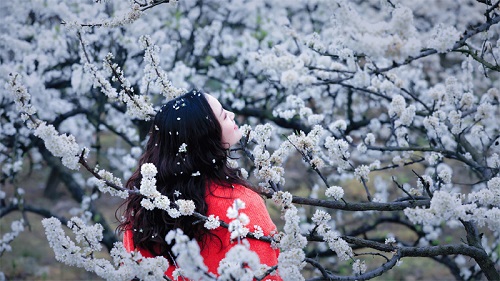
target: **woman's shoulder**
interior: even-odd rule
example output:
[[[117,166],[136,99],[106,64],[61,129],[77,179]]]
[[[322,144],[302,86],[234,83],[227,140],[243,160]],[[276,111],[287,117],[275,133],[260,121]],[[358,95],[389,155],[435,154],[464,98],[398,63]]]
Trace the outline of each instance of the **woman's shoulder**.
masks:
[[[207,187],[205,198],[209,209],[215,208],[225,208],[224,211],[233,204],[234,200],[239,199],[243,201],[247,206],[260,206],[264,204],[263,199],[260,195],[245,186],[238,184],[227,185],[211,184]]]
[[[255,198],[260,196],[252,190],[243,185],[239,184],[224,184],[210,183],[207,187],[206,195],[207,199],[211,199],[212,197],[222,199],[229,199],[233,200],[237,198],[243,199],[244,198]]]
[[[233,187],[229,187],[216,185],[208,187],[212,190],[207,191],[206,201],[208,208],[207,215],[219,216],[220,219],[226,222],[233,220],[227,217],[227,209],[232,206],[235,200],[239,199],[245,203],[245,207],[241,211],[249,217],[251,221],[250,225],[248,227],[252,232],[254,225],[259,225],[267,236],[269,234],[277,228],[272,221],[267,210],[264,199],[257,193],[243,185],[233,184]]]

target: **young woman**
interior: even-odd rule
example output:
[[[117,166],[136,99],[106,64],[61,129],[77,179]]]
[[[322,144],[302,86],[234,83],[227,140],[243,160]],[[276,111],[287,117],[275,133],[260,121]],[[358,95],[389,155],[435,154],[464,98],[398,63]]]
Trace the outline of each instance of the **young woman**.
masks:
[[[263,228],[264,235],[269,235],[276,229],[260,196],[246,187],[248,184],[239,177],[239,170],[227,166],[228,148],[238,142],[242,135],[234,121],[234,113],[225,110],[216,98],[194,90],[167,103],[157,114],[152,125],[148,142],[144,153],[140,159],[138,168],[127,182],[128,189],[139,188],[141,179],[140,168],[142,164],[153,163],[157,168],[157,190],[172,200],[183,199],[193,200],[196,206],[196,211],[206,216],[214,215],[226,222],[232,221],[227,217],[227,210],[237,198],[245,202],[246,208],[241,211],[250,217],[249,230],[254,231],[254,224]],[[164,211],[157,209],[149,211],[141,206],[142,195],[131,195],[125,203],[124,220],[118,228],[124,232],[124,245],[128,251],[139,250],[144,257],[164,256],[173,264],[172,248],[164,240],[165,236],[170,230],[179,228],[188,236],[197,240],[201,249],[201,254],[210,272],[216,274],[220,260],[224,258],[226,253],[236,243],[230,240],[230,233],[226,228],[220,227],[210,231],[204,227],[204,223],[191,216],[183,216],[173,219]],[[271,266],[276,265],[278,252],[270,247],[269,243],[249,238],[250,248],[259,255],[261,263]],[[170,279],[175,268],[172,264],[165,272]],[[280,280],[278,276],[269,276],[269,279]]]

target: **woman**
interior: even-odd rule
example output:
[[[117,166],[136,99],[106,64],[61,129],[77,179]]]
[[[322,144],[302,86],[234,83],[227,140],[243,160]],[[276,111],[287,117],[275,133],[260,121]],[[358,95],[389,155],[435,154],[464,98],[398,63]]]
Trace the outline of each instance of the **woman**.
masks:
[[[264,235],[268,235],[276,229],[260,196],[246,187],[248,184],[240,178],[239,170],[227,166],[229,147],[237,143],[242,135],[234,121],[234,113],[225,110],[215,97],[195,91],[192,91],[169,102],[161,108],[154,119],[146,149],[139,162],[139,166],[127,183],[128,189],[139,188],[141,179],[140,168],[143,163],[153,163],[157,168],[157,190],[172,200],[183,199],[194,200],[196,211],[206,216],[213,215],[226,222],[231,221],[227,216],[227,210],[237,198],[245,202],[246,208],[242,211],[250,217],[249,230],[254,231],[254,225],[258,225],[263,229]],[[170,230],[179,228],[188,236],[197,240],[201,249],[201,254],[210,272],[215,274],[220,261],[236,242],[230,240],[230,234],[226,228],[220,227],[210,231],[197,219],[191,216],[183,216],[173,219],[164,211],[157,209],[149,211],[141,206],[142,195],[130,195],[125,204],[124,219],[118,228],[124,232],[124,245],[128,251],[139,250],[144,257],[165,256],[173,264],[171,248],[164,240],[165,236]],[[273,250],[268,243],[250,238],[250,248],[259,255],[261,263],[271,266],[277,265],[277,250]],[[175,267],[171,265],[166,271],[167,276],[171,278]],[[278,275],[269,277],[279,279]]]

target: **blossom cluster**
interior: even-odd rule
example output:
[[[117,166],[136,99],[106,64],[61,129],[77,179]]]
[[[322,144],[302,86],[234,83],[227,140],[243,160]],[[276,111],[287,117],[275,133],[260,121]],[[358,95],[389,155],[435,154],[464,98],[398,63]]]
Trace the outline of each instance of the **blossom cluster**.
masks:
[[[99,87],[104,94],[112,101],[117,100],[127,105],[127,112],[131,117],[140,119],[149,120],[154,113],[154,109],[148,100],[147,96],[134,94],[134,92],[128,79],[126,79],[121,69],[117,64],[112,62],[113,56],[112,54],[108,54],[103,63],[104,69],[110,71],[115,79],[121,84],[122,90],[118,92],[105,77],[103,71],[98,70],[95,65],[88,63],[85,64],[85,68],[86,72],[90,73],[93,79],[94,85],[95,87]]]
[[[42,222],[50,247],[54,250],[56,260],[64,263],[68,265],[80,267],[88,271],[94,272],[99,276],[107,280],[130,280],[136,277],[142,280],[162,280],[164,273],[164,269],[168,267],[168,261],[163,257],[145,258],[138,252],[128,253],[121,242],[116,242],[110,253],[113,259],[113,263],[106,259],[95,257],[96,251],[101,247],[99,243],[102,238],[102,227],[99,223],[94,226],[88,226],[82,221],[74,218],[67,223],[76,235],[76,239],[78,243],[73,242],[71,238],[66,235],[59,220],[53,217],[51,218],[43,219]]]
[[[111,28],[126,25],[132,23],[138,19],[142,16],[143,12],[139,4],[135,3],[135,4],[130,5],[128,10],[122,12],[118,15],[108,20],[103,20],[98,22],[92,23],[83,23],[79,21],[74,20],[65,22],[68,28],[81,28],[82,25],[89,26],[99,26]]]
[[[180,213],[175,209],[171,210],[170,205],[170,199],[166,196],[161,194],[156,188],[156,181],[155,177],[157,173],[157,170],[155,165],[151,163],[146,163],[141,166],[141,172],[142,178],[139,192],[146,197],[141,200],[141,205],[148,210],[153,210],[151,209],[157,208],[165,210],[170,210],[169,215],[175,217],[179,217]]]
[[[278,271],[280,272],[280,276],[285,280],[305,280],[300,270],[306,265],[304,261],[305,257],[304,248],[307,244],[307,240],[300,232],[300,228],[299,224],[300,220],[297,209],[292,203],[286,207],[284,216],[285,224],[283,231],[275,236],[281,251],[278,257]]]
[[[233,280],[235,279],[243,281],[245,280],[250,281],[261,272],[261,266],[260,262],[259,257],[255,252],[251,251],[248,243],[242,243],[232,247],[226,254],[225,258],[221,260],[220,264],[218,268],[218,280]]]
[[[48,125],[44,122],[39,123],[34,132],[34,135],[40,138],[44,141],[46,147],[55,157],[61,157],[62,164],[71,169],[78,170],[80,166],[79,161],[82,150],[78,144],[77,144],[74,135],[59,134],[53,125]],[[84,156],[85,158],[88,154],[88,150],[82,149],[86,152]]]
[[[165,238],[166,243],[172,244],[172,251],[176,258],[176,266],[182,270],[177,273],[191,280],[213,280],[213,275],[209,274],[207,266],[204,264],[203,259],[200,254],[200,248],[196,240],[191,240],[179,229],[170,231]]]
[[[249,230],[246,226],[248,225],[250,221],[248,216],[240,211],[246,207],[244,202],[239,199],[235,199],[232,205],[228,208],[227,212],[227,216],[229,219],[233,219],[229,224],[228,229],[231,234],[230,236],[231,240],[243,238],[247,236]]]
[[[433,29],[429,39],[427,43],[427,47],[435,49],[439,52],[443,53],[453,48],[454,44],[459,39],[460,32],[455,28],[451,26],[445,26],[441,24]]]
[[[306,106],[305,102],[299,97],[294,95],[289,95],[286,99],[285,103],[279,107],[273,110],[273,115],[286,119],[291,119],[296,117],[307,120],[309,124],[314,125],[320,123],[325,117],[321,114],[314,114],[312,109]],[[297,74],[294,70],[284,71],[281,77],[281,83],[285,82],[287,84],[292,84],[296,82],[297,83],[301,80],[300,83],[304,84],[304,77],[295,77]]]
[[[268,182],[279,183],[283,184],[285,180],[284,177],[284,169],[281,164],[286,156],[289,152],[289,150],[282,148],[277,150],[271,155],[265,146],[271,142],[271,135],[274,129],[272,125],[268,123],[262,125],[258,125],[252,130],[249,133],[248,142],[253,141],[257,143],[252,152],[254,159],[253,158],[254,166],[258,168],[254,170],[254,175],[258,178],[262,180],[265,186]]]
[[[175,98],[183,94],[186,90],[181,88],[177,88],[173,86],[172,82],[170,81],[166,72],[162,70],[160,62],[159,51],[160,51],[158,46],[152,43],[152,40],[150,36],[144,35],[140,37],[139,42],[145,51],[144,56],[144,60],[146,63],[144,69],[144,75],[141,82],[142,84],[141,90],[144,94],[148,87],[158,88],[160,93],[167,99],[167,101]]]
[[[337,231],[335,231],[329,223],[331,216],[323,210],[316,210],[313,216],[312,220],[315,224],[315,230],[318,234],[322,236],[324,241],[326,242],[331,250],[335,251],[340,260],[344,260],[344,261],[352,259],[354,255],[352,248],[348,244],[340,235]]]
[[[498,219],[500,215],[500,201],[498,200],[500,192],[500,177],[495,177],[488,181],[487,187],[470,193],[468,198],[463,194],[454,192],[438,190],[434,192],[433,197],[429,208],[407,208],[404,212],[413,223],[420,223],[425,225],[436,226],[444,222],[450,222],[459,220],[476,222],[480,227],[485,225],[493,231],[500,231],[500,226]]]
[[[80,148],[73,135],[61,134],[56,130],[54,126],[45,122],[39,120],[33,116],[36,112],[36,109],[30,104],[31,97],[25,86],[18,81],[19,77],[19,74],[11,74],[11,78],[8,85],[10,91],[14,93],[15,101],[18,110],[24,114],[22,118],[26,121],[29,117],[33,123],[29,125],[34,131],[34,135],[40,138],[44,141],[45,147],[55,156],[61,158],[63,164],[70,169],[78,170],[80,157],[86,158],[88,155],[88,150],[84,148]],[[12,166],[13,171],[18,168]]]
[[[292,194],[288,192],[279,191],[274,193],[273,194],[272,199],[277,205],[281,206],[282,210],[283,210],[288,206],[292,204],[292,200],[293,198]]]
[[[330,165],[338,166],[338,171],[340,172],[350,168],[349,161],[350,155],[349,148],[349,144],[344,140],[329,136],[325,140],[325,147],[327,148],[328,158]]]
[[[358,259],[356,259],[352,266],[353,272],[355,275],[359,275],[365,273],[367,268],[365,261],[362,261]]]
[[[110,172],[103,169],[99,169],[97,167],[93,170],[101,178],[92,177],[87,180],[87,184],[90,186],[94,186],[98,188],[101,192],[106,193],[122,198],[127,198],[129,194],[128,191],[123,189],[123,185],[120,178],[116,177]],[[118,187],[118,189],[114,187],[109,186],[108,183],[111,183]]]
[[[302,131],[297,134],[293,134],[288,136],[288,140],[291,144],[297,150],[303,155],[303,159],[314,169],[319,169],[324,166],[324,162],[322,158],[322,154],[320,153],[319,144],[322,137],[325,133],[325,131],[321,125],[315,125],[310,132],[306,134]],[[284,147],[280,147],[280,149],[287,149]]]
[[[210,215],[209,216],[205,223],[204,222],[204,227],[210,230],[218,228],[220,225],[220,221],[218,216]]]
[[[325,195],[328,197],[332,197],[336,200],[338,200],[342,199],[344,195],[344,191],[342,187],[338,186],[330,186],[327,190],[326,188]]]
[[[9,252],[13,249],[10,245],[10,244],[23,230],[24,232],[24,221],[25,220],[21,219],[20,220],[16,220],[11,223],[11,232],[7,232],[3,234],[2,238],[0,240],[0,257],[5,251]]]
[[[23,119],[25,120],[29,118],[29,116],[36,114],[36,108],[30,103],[31,97],[27,90],[25,86],[18,81],[20,78],[20,74],[12,73],[10,75],[10,79],[6,87],[10,92],[14,94],[14,101],[16,106],[16,110],[23,114]]]
[[[406,102],[403,96],[399,95],[394,95],[388,111],[389,116],[396,118],[395,127],[404,126],[408,126],[412,123],[415,116],[416,107],[413,105],[406,106]]]

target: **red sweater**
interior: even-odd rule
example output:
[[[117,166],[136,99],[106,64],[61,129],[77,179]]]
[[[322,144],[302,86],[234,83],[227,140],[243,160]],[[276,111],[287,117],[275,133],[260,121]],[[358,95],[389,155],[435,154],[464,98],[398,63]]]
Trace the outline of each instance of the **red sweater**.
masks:
[[[246,226],[253,233],[255,224],[261,227],[265,235],[270,235],[271,232],[276,230],[276,227],[272,221],[262,198],[256,193],[249,189],[239,185],[234,185],[234,189],[222,187],[212,184],[207,190],[205,199],[208,207],[207,216],[211,215],[218,216],[220,220],[224,221],[228,223],[232,220],[227,217],[227,210],[237,198],[245,202],[245,209],[240,210],[249,217],[250,223]],[[217,269],[221,261],[232,246],[236,245],[236,242],[230,242],[230,234],[228,230],[222,226],[210,231],[221,239],[222,243],[222,249],[218,240],[208,243],[201,251],[201,255],[210,272],[217,275]],[[254,239],[248,238],[251,250],[258,254],[261,263],[269,266],[273,266],[277,264],[277,258],[279,250],[271,248],[269,243]],[[124,232],[123,241],[125,248],[129,251],[135,250],[132,237],[133,233],[130,229]],[[170,278],[172,278],[172,272],[176,269],[172,264],[164,273]],[[138,249],[141,254],[145,257],[154,257],[151,253],[144,249]],[[282,280],[278,276],[274,276],[268,275],[265,280]]]

